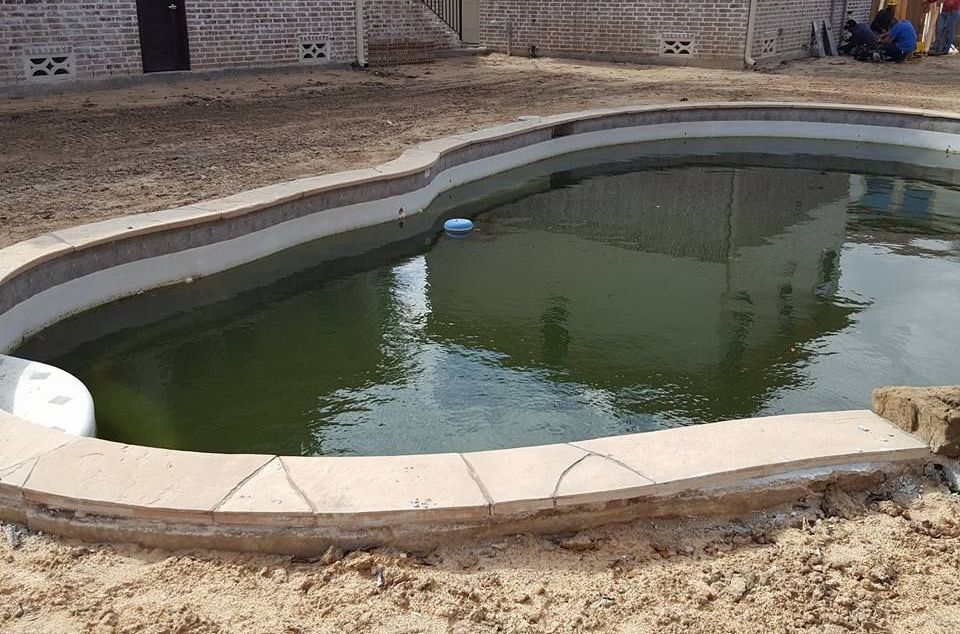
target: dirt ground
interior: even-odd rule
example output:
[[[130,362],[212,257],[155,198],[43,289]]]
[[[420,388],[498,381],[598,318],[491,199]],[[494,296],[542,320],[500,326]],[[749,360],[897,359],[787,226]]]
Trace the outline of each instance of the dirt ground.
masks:
[[[336,562],[204,552],[167,553],[120,546],[82,545],[7,527],[0,541],[0,633],[96,633],[543,632],[894,632],[960,632],[960,500],[932,479],[900,480],[869,495],[835,492],[734,522],[689,519],[671,522],[640,522],[594,530],[570,540],[521,536],[493,543],[467,544],[424,555],[357,551]],[[687,101],[794,100],[906,105],[947,110],[960,110],[959,59],[928,59],[919,64],[873,66],[842,60],[808,61],[752,72],[536,60],[491,56],[380,70],[305,70],[297,73],[212,79],[0,101],[0,246],[79,222],[185,204],[291,178],[368,165],[390,159],[417,142],[535,114],[549,114],[605,106]]]
[[[388,160],[417,142],[512,120],[519,115],[552,114],[596,107],[686,101],[790,100],[893,104],[949,110],[960,109],[959,58],[929,58],[920,63],[881,66],[840,59],[811,60],[754,72],[531,59],[492,55],[439,61],[435,63],[366,71],[309,69],[291,74],[269,74],[146,85],[130,88],[0,101],[0,247],[54,228],[102,218],[181,205],[287,179],[369,165]]]
[[[22,545],[0,544],[0,631],[20,634],[111,633],[137,634],[487,632],[546,633],[577,632],[664,633],[881,632],[952,634],[960,630],[957,584],[960,567],[960,497],[932,479],[901,477],[868,494],[835,490],[735,522],[695,519],[667,522],[636,522],[553,539],[527,536],[441,549],[427,554],[358,551],[310,560],[207,552],[171,553],[116,546],[92,546],[18,533]]]

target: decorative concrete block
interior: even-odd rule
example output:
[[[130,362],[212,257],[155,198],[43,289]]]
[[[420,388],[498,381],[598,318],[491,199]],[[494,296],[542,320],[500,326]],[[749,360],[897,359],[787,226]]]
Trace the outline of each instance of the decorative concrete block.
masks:
[[[960,386],[922,387],[889,386],[874,390],[872,397],[872,408],[875,413],[889,420],[901,428],[918,436],[929,444],[933,451],[951,457],[960,457]]]

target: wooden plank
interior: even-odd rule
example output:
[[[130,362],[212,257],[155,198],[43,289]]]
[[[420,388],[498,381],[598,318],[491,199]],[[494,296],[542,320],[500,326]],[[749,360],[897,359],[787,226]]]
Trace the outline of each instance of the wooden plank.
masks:
[[[826,41],[826,49],[830,56],[838,56],[839,54],[837,44],[834,38],[829,20],[823,20],[822,23],[823,31]]]
[[[822,39],[819,32],[819,26],[816,21],[811,21],[811,28],[813,48],[813,52],[816,57],[825,57],[825,52]]]

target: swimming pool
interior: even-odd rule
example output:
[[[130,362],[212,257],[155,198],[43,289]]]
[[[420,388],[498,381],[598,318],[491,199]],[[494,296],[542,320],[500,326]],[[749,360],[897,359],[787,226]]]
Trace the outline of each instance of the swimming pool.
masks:
[[[780,138],[661,141],[585,151],[535,163],[447,192],[418,216],[322,239],[189,284],[151,291],[91,310],[40,333],[14,354],[56,365],[79,377],[94,395],[100,436],[120,442],[199,451],[277,453],[291,455],[371,455],[470,451],[563,442],[753,416],[864,408],[874,388],[888,384],[946,384],[960,382],[960,338],[953,336],[960,288],[960,193],[947,174],[934,170],[917,180],[915,165],[882,158],[900,152],[897,148]],[[469,239],[454,240],[442,235],[444,218],[471,217],[477,228]]]

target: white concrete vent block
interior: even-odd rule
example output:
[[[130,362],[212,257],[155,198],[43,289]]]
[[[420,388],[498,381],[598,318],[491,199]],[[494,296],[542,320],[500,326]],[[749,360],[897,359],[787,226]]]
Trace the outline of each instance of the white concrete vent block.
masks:
[[[660,36],[659,54],[666,57],[677,56],[694,56],[696,53],[696,39],[694,35],[689,33],[665,33]]]
[[[319,34],[299,35],[297,46],[297,55],[300,63],[307,64],[322,64],[330,61],[331,49],[331,38],[327,35]]]
[[[72,49],[60,47],[30,49],[24,54],[23,61],[24,75],[27,81],[42,81],[72,79],[76,78],[75,65],[75,57]]]

